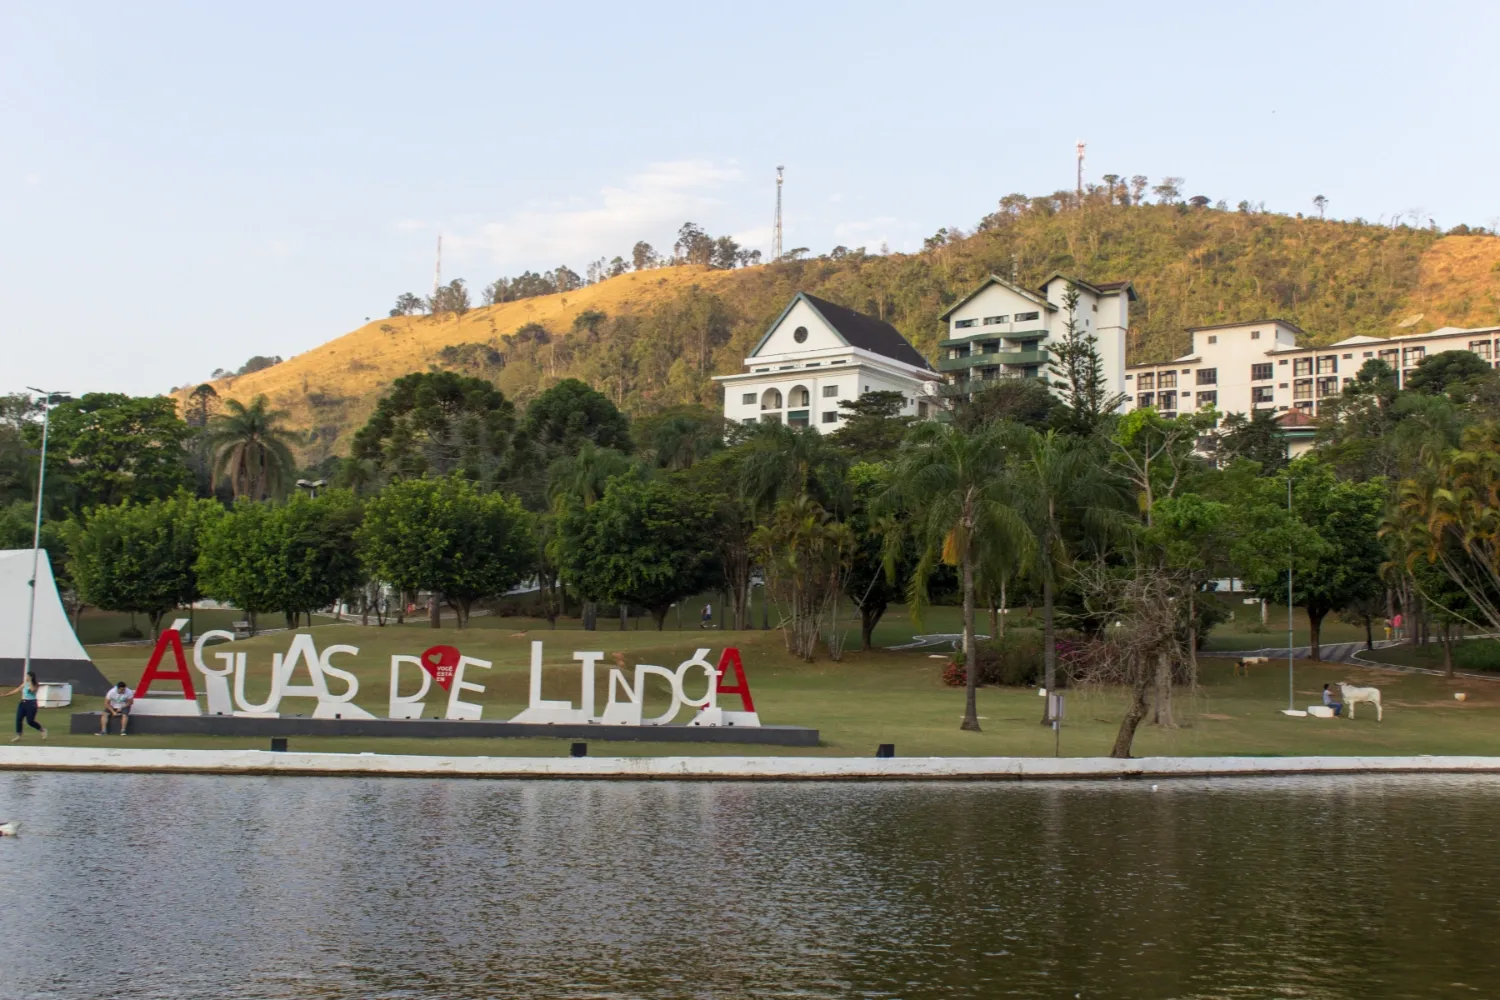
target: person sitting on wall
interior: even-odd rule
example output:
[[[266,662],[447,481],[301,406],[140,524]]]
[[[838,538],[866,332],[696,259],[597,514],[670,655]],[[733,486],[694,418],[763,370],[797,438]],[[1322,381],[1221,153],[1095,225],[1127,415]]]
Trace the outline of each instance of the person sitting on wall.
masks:
[[[104,711],[101,715],[101,724],[100,735],[107,735],[110,719],[115,718],[120,719],[120,735],[127,735],[127,730],[130,708],[134,699],[134,691],[128,688],[126,682],[121,681],[106,694]]]
[[[1341,716],[1342,708],[1344,707],[1342,702],[1335,701],[1329,684],[1324,684],[1322,694],[1323,704],[1327,707],[1331,708],[1336,717]]]

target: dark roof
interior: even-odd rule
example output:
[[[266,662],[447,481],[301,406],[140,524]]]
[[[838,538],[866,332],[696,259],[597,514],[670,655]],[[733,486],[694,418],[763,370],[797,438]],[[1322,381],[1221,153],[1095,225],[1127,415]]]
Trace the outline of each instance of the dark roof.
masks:
[[[1099,294],[1114,294],[1124,291],[1129,301],[1138,301],[1138,296],[1134,289],[1131,281],[1127,280],[1097,283],[1070,276],[1061,271],[1055,271],[1038,286],[1044,293],[1054,281],[1061,279]]]
[[[868,351],[927,370],[932,370],[925,358],[892,325],[806,293],[801,293],[803,298],[823,317],[850,346]]]

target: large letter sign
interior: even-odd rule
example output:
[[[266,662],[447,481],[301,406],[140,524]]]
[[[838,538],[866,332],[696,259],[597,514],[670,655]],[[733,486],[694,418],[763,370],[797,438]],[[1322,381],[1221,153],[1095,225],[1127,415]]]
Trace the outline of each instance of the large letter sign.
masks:
[[[630,677],[621,654],[614,654],[618,665],[608,671],[605,703],[601,711],[596,706],[597,667],[605,655],[598,651],[575,652],[572,657],[579,665],[579,702],[543,698],[543,642],[532,641],[527,707],[509,721],[516,723],[651,726],[672,724],[684,707],[693,711],[690,726],[760,726],[739,650],[726,648],[715,666],[708,658],[709,648],[700,648],[674,669],[651,664],[636,664]],[[269,692],[263,702],[251,702],[246,695],[248,670],[246,654],[225,649],[209,653],[217,667],[205,661],[205,647],[212,640],[236,641],[229,631],[209,630],[196,639],[191,662],[202,677],[209,715],[279,717],[285,698],[314,700],[313,719],[372,719],[376,717],[354,703],[361,687],[356,673],[333,665],[334,656],[359,656],[358,646],[332,644],[319,652],[311,634],[293,634],[286,654],[274,653],[268,674]],[[434,684],[448,695],[442,716],[449,720],[481,720],[484,706],[463,696],[484,694],[486,686],[467,679],[472,670],[492,668],[491,662],[463,655],[455,646],[431,646],[419,656],[391,655],[387,709],[389,719],[422,719]],[[184,618],[162,633],[139,684],[136,704],[139,714],[200,715],[179,630],[188,623]],[[671,701],[657,717],[643,718],[648,678],[659,678]],[[177,680],[184,690],[181,698],[146,697],[152,683]],[[739,695],[743,711],[726,711],[717,703],[723,695]],[[413,693],[401,694],[402,675],[414,669],[419,686]],[[168,650],[173,654],[177,669],[161,669]],[[702,683],[701,696],[688,694]]]

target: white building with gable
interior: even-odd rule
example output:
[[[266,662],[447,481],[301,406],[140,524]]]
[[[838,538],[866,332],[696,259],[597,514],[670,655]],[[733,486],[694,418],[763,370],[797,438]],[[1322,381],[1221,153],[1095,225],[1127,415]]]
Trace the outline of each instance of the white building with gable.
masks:
[[[738,424],[769,422],[834,431],[843,414],[838,404],[872,391],[897,391],[906,398],[902,414],[926,420],[937,415],[936,391],[941,378],[920,354],[892,325],[805,293],[798,293],[746,358],[744,373],[714,377],[724,388],[724,417]]]
[[[939,317],[948,324],[948,339],[941,341],[938,367],[950,381],[949,395],[962,399],[997,379],[1047,376],[1050,359],[1049,345],[1064,338],[1069,318],[1067,299],[1069,288],[1076,288],[1079,296],[1072,317],[1078,331],[1093,336],[1103,362],[1108,388],[1113,394],[1129,391],[1125,376],[1129,304],[1137,298],[1130,281],[1091,283],[1055,272],[1034,291],[992,275]]]

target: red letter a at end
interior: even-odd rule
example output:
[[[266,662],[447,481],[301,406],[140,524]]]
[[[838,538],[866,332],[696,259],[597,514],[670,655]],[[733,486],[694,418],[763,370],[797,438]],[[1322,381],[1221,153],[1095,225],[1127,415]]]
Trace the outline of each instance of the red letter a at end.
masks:
[[[754,713],[755,709],[749,683],[737,648],[729,647],[722,654],[717,669],[716,693],[720,696],[727,694],[737,694],[741,697],[744,711]],[[725,684],[725,674],[727,666],[733,666],[736,680],[732,686]]]

